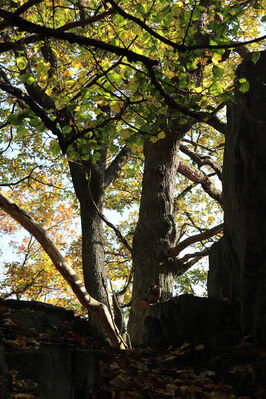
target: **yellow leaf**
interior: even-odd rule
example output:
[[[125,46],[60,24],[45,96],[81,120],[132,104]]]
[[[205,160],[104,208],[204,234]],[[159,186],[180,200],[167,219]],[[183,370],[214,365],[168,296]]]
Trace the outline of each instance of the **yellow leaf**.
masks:
[[[215,53],[212,57],[212,61],[214,64],[218,64],[222,57],[222,55],[220,54]]]
[[[135,143],[128,143],[128,147],[130,148],[133,153],[136,153],[138,149],[138,145]]]
[[[26,342],[23,338],[18,336],[15,340],[7,340],[7,342],[14,346],[18,347],[23,348],[26,346]]]
[[[151,135],[150,140],[152,143],[156,143],[159,139],[158,140],[157,136],[152,136]]]
[[[166,392],[172,395],[175,395],[176,390],[178,389],[177,385],[173,384],[172,384],[168,383],[170,384],[166,384]]]
[[[193,90],[197,93],[201,93],[203,89],[201,88],[203,87],[197,87]]]
[[[163,74],[169,78],[171,78],[175,76],[176,74],[172,71],[163,71]]]
[[[181,7],[183,6],[183,2],[179,1],[178,0],[177,4],[180,8]]]
[[[165,132],[161,131],[163,132],[160,132],[157,136],[158,139],[164,139],[166,136]]]
[[[132,133],[129,129],[122,129],[119,134],[121,138],[122,137],[123,139],[127,139]]]
[[[79,59],[75,59],[74,61],[73,59],[72,66],[76,69],[78,69],[82,67],[82,65]]]
[[[83,70],[81,71],[77,74],[77,76],[80,80],[81,79],[86,77],[87,75],[87,71],[85,70]]]
[[[64,72],[64,77],[72,76],[74,72],[72,69],[69,69]]]
[[[206,347],[202,344],[198,344],[200,345],[195,346],[195,349],[198,351],[204,350],[205,348]]]
[[[121,103],[117,102],[115,102],[111,104],[111,111],[115,113],[116,113],[120,112],[121,108]]]

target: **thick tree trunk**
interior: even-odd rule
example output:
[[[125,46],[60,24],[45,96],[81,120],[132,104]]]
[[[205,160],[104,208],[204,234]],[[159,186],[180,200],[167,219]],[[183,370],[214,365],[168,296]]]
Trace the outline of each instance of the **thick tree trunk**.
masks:
[[[242,331],[244,335],[250,334],[255,342],[266,344],[266,262],[265,258],[266,246],[265,234],[266,226],[265,210],[266,198],[265,180],[266,168],[266,159],[265,155],[266,139],[265,131],[266,125],[265,107],[266,99],[265,74],[266,52],[262,52],[257,63],[252,63],[252,54],[241,64],[236,73],[238,79],[246,78],[250,85],[249,91],[243,93],[236,88],[235,95],[235,101],[228,109],[228,130],[226,136],[226,141],[223,170],[224,182],[225,227],[223,240],[214,246],[210,257],[210,267],[208,283],[208,290],[209,296],[222,297],[229,297],[241,301],[241,312],[240,316]]]
[[[177,157],[180,141],[184,134],[190,127],[183,126],[178,130],[168,130],[166,139],[160,140],[154,144],[149,141],[145,142],[144,150],[145,160],[141,202],[139,214],[139,218],[134,237],[133,244],[133,260],[134,274],[132,304],[128,327],[133,346],[142,343],[144,310],[139,307],[140,300],[145,297],[150,286],[155,284],[160,286],[162,294],[162,299],[167,299],[172,295],[173,283],[173,275],[169,273],[163,273],[161,265],[166,256],[168,249],[175,245],[176,237],[175,219],[174,198],[174,194],[178,164],[178,157]]]

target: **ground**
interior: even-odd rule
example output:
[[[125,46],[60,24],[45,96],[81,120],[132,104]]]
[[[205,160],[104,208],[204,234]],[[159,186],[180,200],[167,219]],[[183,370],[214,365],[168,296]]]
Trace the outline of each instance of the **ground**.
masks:
[[[68,312],[61,312],[59,318],[53,314],[51,323],[41,315],[47,311],[51,319],[50,308],[39,309],[33,306],[25,312],[25,308],[17,302],[0,301],[0,335],[5,353],[16,350],[23,351],[36,348],[62,345],[82,349],[89,349],[97,354],[99,368],[97,372],[97,383],[90,391],[90,399],[131,399],[135,398],[156,399],[170,398],[187,399],[207,398],[220,399],[266,399],[266,350],[257,347],[249,343],[249,337],[245,337],[239,345],[221,349],[212,354],[208,353],[203,345],[194,346],[186,342],[179,348],[171,347],[162,352],[157,352],[148,347],[139,348],[123,351],[111,347],[93,338],[88,332],[86,321],[74,316]],[[37,399],[38,385],[35,380],[23,378],[14,369],[8,370],[11,377],[12,389],[11,399]],[[23,307],[23,318],[18,310],[17,306]]]

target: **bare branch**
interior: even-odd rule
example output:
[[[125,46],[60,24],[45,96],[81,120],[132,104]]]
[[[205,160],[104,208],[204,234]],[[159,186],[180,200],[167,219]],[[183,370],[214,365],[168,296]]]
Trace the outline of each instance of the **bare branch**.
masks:
[[[224,225],[223,223],[222,223],[202,233],[191,236],[186,239],[182,241],[175,247],[169,249],[168,254],[169,257],[177,256],[179,253],[187,247],[197,242],[205,240],[223,231]]]
[[[32,176],[34,170],[38,168],[39,168],[39,166],[35,166],[30,172],[29,175],[28,175],[13,183],[12,182],[6,183],[1,183],[0,181],[0,186],[4,187],[5,186],[7,187],[19,185],[21,183],[26,180],[29,180]]]
[[[199,257],[200,258],[209,255],[210,250],[208,249],[210,248],[207,248],[202,251],[197,252],[189,254],[187,254],[181,258],[179,258],[179,262],[183,264],[189,260],[189,259],[193,258],[197,258],[197,262]]]
[[[106,188],[115,180],[118,175],[118,174],[121,169],[126,163],[128,159],[129,155],[131,151],[126,147],[123,147],[119,153],[111,163],[108,167],[105,172],[105,188]]]
[[[189,156],[193,161],[197,163],[199,167],[206,165],[210,166],[216,173],[219,179],[222,180],[222,169],[218,163],[210,156],[197,153],[189,149],[185,146],[181,144],[180,146],[180,150],[185,154]]]
[[[122,234],[119,229],[110,222],[99,210],[97,206],[93,200],[93,202],[98,214],[103,221],[111,228],[112,228],[116,235],[119,241],[128,249],[131,254],[133,250],[132,248],[126,239]]]
[[[187,178],[195,183],[199,183],[207,194],[212,198],[216,200],[220,205],[223,209],[223,204],[222,195],[214,186],[209,178],[201,171],[195,168],[194,168],[185,162],[181,160],[179,160],[178,171],[180,173]]]
[[[183,275],[186,272],[193,266],[203,257],[207,256],[209,253],[209,249],[202,250],[204,251],[193,253],[195,254],[189,254],[180,259],[176,258],[169,259],[164,262],[162,266],[165,273],[169,273],[169,272],[173,273],[176,277]],[[191,258],[192,258],[188,263],[187,260]]]
[[[56,29],[59,31],[63,32],[76,27],[84,27],[100,20],[104,19],[105,17],[115,13],[115,12],[114,8],[110,8],[110,9],[103,12],[97,15],[92,16],[89,18],[83,19],[81,20],[68,23]]]

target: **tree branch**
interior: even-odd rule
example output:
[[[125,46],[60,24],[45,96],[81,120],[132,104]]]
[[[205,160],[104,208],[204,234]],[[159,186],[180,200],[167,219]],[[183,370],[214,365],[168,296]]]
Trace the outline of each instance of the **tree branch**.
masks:
[[[130,20],[134,22],[146,31],[152,36],[164,43],[181,52],[192,51],[190,50],[209,49],[222,49],[235,48],[239,47],[264,40],[266,37],[266,35],[246,42],[233,42],[225,44],[217,45],[207,45],[206,43],[192,46],[188,46],[174,42],[159,34],[151,28],[143,21],[136,17],[126,12],[113,0],[105,0],[105,3],[110,3],[115,10],[125,19]]]
[[[108,167],[105,172],[105,189],[117,178],[118,174],[121,169],[126,163],[131,152],[127,147],[123,147],[119,153],[111,163]]]
[[[119,56],[123,56],[127,57],[129,61],[140,62],[148,66],[154,66],[158,64],[158,61],[134,52],[128,49],[113,45],[99,40],[93,39],[83,36],[78,35],[73,33],[67,33],[58,31],[58,30],[35,24],[15,15],[14,14],[0,9],[0,16],[12,25],[17,27],[21,30],[31,33],[35,33],[39,35],[42,40],[46,37],[52,37],[57,39],[66,41],[72,44],[74,43],[79,45],[84,46],[92,47],[110,52]]]
[[[29,96],[21,90],[11,85],[4,82],[4,81],[0,80],[0,89],[23,101],[41,120],[44,124],[54,135],[58,137],[59,142],[64,145],[64,139],[62,134],[60,130],[57,128],[55,123],[49,118],[44,110]]]
[[[15,10],[14,13],[14,15],[18,15],[17,16],[21,14],[31,7],[35,5],[37,5],[44,1],[45,0],[29,0]],[[9,25],[8,23],[4,22],[0,24],[0,30],[2,30]]]
[[[216,173],[219,179],[222,180],[222,169],[218,163],[210,156],[197,153],[189,149],[185,146],[181,144],[180,146],[180,150],[185,154],[189,156],[193,161],[197,163],[199,167],[200,167],[204,165],[209,165]]]
[[[180,104],[175,101],[172,97],[168,95],[160,83],[157,78],[153,66],[146,65],[151,81],[155,87],[159,92],[165,100],[167,105],[182,112],[184,114],[193,118],[199,122],[203,122],[213,127],[217,130],[224,134],[225,134],[226,130],[226,124],[219,120],[216,115],[210,113],[202,112],[196,112],[184,107]]]
[[[41,245],[52,261],[54,265],[59,272],[70,286],[81,304],[88,310],[93,313],[100,323],[114,346],[124,348],[123,340],[113,322],[107,307],[103,303],[99,302],[89,295],[86,290],[84,285],[70,265],[68,265],[61,253],[47,234],[45,230],[26,213],[13,202],[12,202],[0,192],[0,208],[2,209],[22,226],[31,234],[32,234]]]
[[[207,248],[202,251],[194,253],[195,254],[188,254],[183,257],[184,258],[178,259],[179,258],[169,259],[163,263],[165,264],[161,265],[163,266],[165,274],[170,272],[172,273],[177,277],[182,275],[186,272],[194,265],[198,262],[200,258],[207,256],[209,253],[209,249]],[[188,263],[187,260],[191,258],[193,258]]]
[[[168,254],[169,257],[177,256],[179,253],[187,247],[195,243],[200,241],[205,240],[223,231],[224,225],[223,223],[222,223],[202,233],[191,236],[186,239],[182,241],[175,247],[169,249]]]
[[[97,206],[95,202],[93,200],[94,205],[99,216],[105,223],[107,225],[111,228],[112,228],[119,241],[127,248],[130,253],[132,253],[133,249],[132,248],[126,239],[122,234],[119,229],[110,222],[100,211]]]
[[[10,183],[4,183],[0,182],[0,186],[3,187],[7,187],[14,186],[18,185],[24,181],[27,180],[31,179],[33,172],[35,169],[39,168],[39,166],[35,166],[30,172],[29,175],[28,175],[13,183],[11,182],[12,183],[8,182]]]
[[[187,254],[181,258],[179,258],[179,262],[183,264],[189,260],[189,259],[194,258],[200,258],[209,255],[210,250],[208,249],[210,248],[207,248],[202,251],[197,252],[189,254]]]
[[[178,171],[180,173],[187,178],[195,183],[199,183],[207,194],[212,198],[216,200],[220,205],[223,209],[223,204],[222,195],[214,186],[209,178],[201,171],[197,169],[192,167],[188,164],[185,162],[181,160],[179,160]]]
[[[84,27],[98,21],[103,19],[107,16],[114,14],[115,12],[114,8],[110,8],[110,9],[103,12],[97,15],[92,16],[89,18],[83,19],[81,20],[68,23],[56,29],[57,30],[63,32],[67,30],[72,29],[76,27]]]

